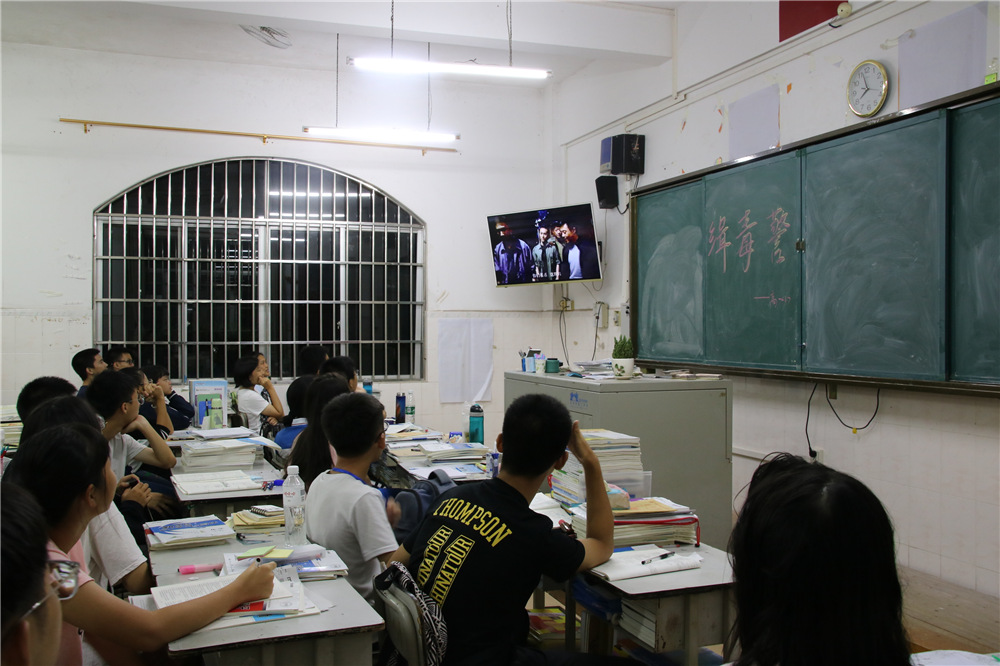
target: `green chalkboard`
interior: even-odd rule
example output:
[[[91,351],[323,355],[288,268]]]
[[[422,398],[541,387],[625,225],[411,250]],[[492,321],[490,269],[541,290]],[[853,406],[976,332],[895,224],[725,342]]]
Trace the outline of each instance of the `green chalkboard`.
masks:
[[[705,176],[705,186],[706,290],[706,329],[712,333],[706,340],[706,360],[712,363],[795,370],[800,365],[800,256],[794,247],[800,235],[800,163],[795,153],[764,161]]]
[[[946,125],[943,111],[806,148],[804,160],[803,230],[806,246],[804,257],[804,370],[827,373],[866,374],[933,380],[945,380],[945,143]]]
[[[957,379],[973,381],[996,381],[1000,376],[1000,99],[960,109],[953,114],[951,128],[950,178],[952,235],[951,256],[952,337],[951,352],[952,374]]]
[[[995,89],[984,89],[975,103],[910,114],[829,139],[808,143],[741,165],[731,165],[640,191],[633,198],[633,331],[640,360],[910,381],[1000,384],[1000,100]]]
[[[705,255],[703,223],[704,216],[703,183],[696,183],[651,194],[636,201],[636,214],[646,222],[638,228],[636,236],[636,260],[641,268],[637,276],[640,303],[637,309],[638,356],[648,358],[668,358],[687,361],[704,359],[704,263]]]

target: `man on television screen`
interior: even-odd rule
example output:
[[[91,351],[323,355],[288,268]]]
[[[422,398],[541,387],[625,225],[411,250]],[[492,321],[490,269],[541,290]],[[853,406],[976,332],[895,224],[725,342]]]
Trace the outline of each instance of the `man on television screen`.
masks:
[[[549,227],[540,223],[537,232],[539,242],[535,246],[532,251],[532,257],[535,268],[535,282],[560,280],[560,268],[561,252],[559,246],[551,235]]]
[[[495,229],[500,241],[494,248],[494,261],[497,280],[498,285],[523,283],[532,281],[533,267],[531,248],[528,244],[514,236],[508,224],[504,221],[498,221],[495,225]]]
[[[596,247],[593,240],[580,238],[575,223],[561,223],[559,236],[563,239],[562,254],[562,272],[569,279],[597,279],[600,275],[599,261]]]

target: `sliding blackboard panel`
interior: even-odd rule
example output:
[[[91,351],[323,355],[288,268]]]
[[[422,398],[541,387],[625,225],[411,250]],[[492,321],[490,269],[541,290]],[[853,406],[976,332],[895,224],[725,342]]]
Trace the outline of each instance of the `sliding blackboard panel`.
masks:
[[[800,359],[801,261],[794,244],[800,236],[800,161],[795,153],[705,176],[705,195],[707,256],[706,261],[706,360],[713,363],[777,369],[799,369]]]
[[[804,259],[804,369],[817,372],[937,380],[945,380],[945,157],[945,112],[938,112],[811,147],[804,150],[803,232],[806,244]]]
[[[951,254],[951,295],[952,299],[951,340],[952,377],[961,380],[1000,383],[1000,99],[963,108],[953,112],[951,128],[950,178],[952,239]]]
[[[640,358],[685,361],[702,360],[704,355],[704,269],[705,249],[703,184],[699,182],[650,194],[636,199],[637,232],[636,236],[637,286],[639,301],[637,316],[637,354]]]

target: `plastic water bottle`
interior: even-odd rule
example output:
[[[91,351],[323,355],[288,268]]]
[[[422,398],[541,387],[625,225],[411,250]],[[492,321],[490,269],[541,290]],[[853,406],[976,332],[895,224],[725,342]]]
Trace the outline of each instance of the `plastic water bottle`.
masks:
[[[304,510],[306,495],[305,485],[298,473],[299,469],[297,465],[288,465],[288,475],[283,484],[283,502],[285,526],[285,544],[291,546],[299,546],[307,543],[304,521]]]
[[[405,409],[406,415],[406,423],[415,424],[415,408],[414,395],[412,391],[407,392]]]
[[[478,404],[474,404],[470,407],[469,416],[469,443],[473,442],[484,443],[484,415],[482,407]]]

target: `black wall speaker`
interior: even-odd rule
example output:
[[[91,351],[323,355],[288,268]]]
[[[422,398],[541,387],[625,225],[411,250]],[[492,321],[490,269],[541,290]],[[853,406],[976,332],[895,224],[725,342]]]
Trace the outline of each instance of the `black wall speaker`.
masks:
[[[602,209],[617,209],[619,201],[618,194],[618,179],[614,176],[599,176],[596,180],[596,185],[599,207]]]

